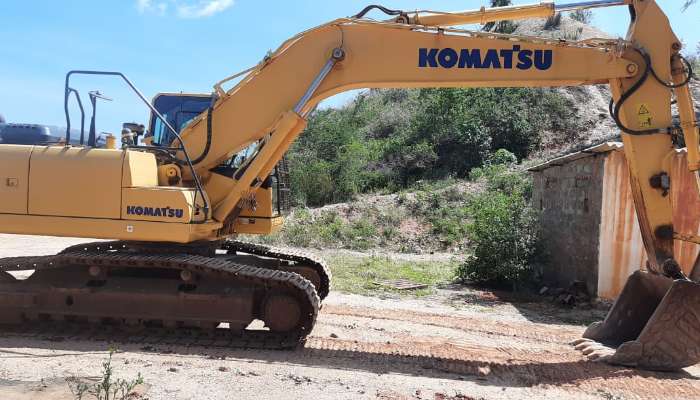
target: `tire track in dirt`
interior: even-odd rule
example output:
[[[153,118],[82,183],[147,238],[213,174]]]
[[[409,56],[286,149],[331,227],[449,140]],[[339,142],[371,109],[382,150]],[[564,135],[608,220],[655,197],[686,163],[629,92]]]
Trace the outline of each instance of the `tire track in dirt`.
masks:
[[[387,342],[371,342],[310,337],[304,350],[309,356],[334,357],[384,364],[397,372],[414,372],[423,368],[475,378],[485,384],[527,387],[555,387],[576,393],[583,392],[605,398],[641,399],[700,399],[700,378],[687,372],[663,373],[637,370],[588,361],[567,344],[570,339],[581,335],[582,328],[557,326],[515,321],[497,321],[467,317],[450,316],[405,310],[390,310],[328,305],[321,312],[326,314],[403,322],[450,328],[499,336],[503,341],[501,345],[493,346],[440,337],[414,337],[403,334],[393,334],[394,340]],[[524,341],[532,346],[516,347],[511,343]]]
[[[532,323],[523,323],[516,326],[510,321],[500,321],[462,316],[457,317],[444,315],[403,310],[373,309],[333,305],[324,305],[321,313],[345,316],[350,316],[363,318],[389,320],[416,323],[427,325],[461,330],[521,339],[532,339],[538,342],[566,344],[579,337],[583,332],[584,328],[543,325]]]

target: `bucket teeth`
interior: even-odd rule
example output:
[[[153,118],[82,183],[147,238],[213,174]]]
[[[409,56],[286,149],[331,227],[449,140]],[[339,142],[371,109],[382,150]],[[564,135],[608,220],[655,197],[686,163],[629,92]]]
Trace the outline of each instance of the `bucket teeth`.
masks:
[[[613,364],[655,370],[675,370],[694,365],[700,361],[700,284],[687,280],[675,280],[639,271],[631,276],[613,307],[604,321],[592,324],[585,332],[582,338],[571,343],[591,360],[607,362]]]

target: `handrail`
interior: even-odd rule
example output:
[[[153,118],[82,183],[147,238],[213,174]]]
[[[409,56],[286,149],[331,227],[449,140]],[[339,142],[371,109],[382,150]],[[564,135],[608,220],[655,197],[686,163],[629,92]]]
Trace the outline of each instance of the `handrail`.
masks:
[[[66,139],[66,143],[70,143],[70,117],[68,109],[68,97],[71,92],[75,92],[78,99],[77,91],[69,86],[71,76],[75,74],[78,75],[90,75],[117,76],[122,78],[123,80],[132,90],[164,124],[174,135],[180,144],[179,151],[182,151],[195,182],[197,192],[202,198],[203,203],[204,219],[200,221],[190,221],[194,224],[200,224],[206,222],[209,210],[209,205],[203,189],[198,175],[197,175],[183,141],[180,135],[162,115],[145,97],[127,77],[122,72],[83,70],[73,70],[66,73],[65,85],[64,105],[67,123]],[[196,194],[192,205],[196,207],[197,194]],[[81,133],[81,145],[82,143],[82,131]]]
[[[64,109],[66,114],[67,124],[66,141],[66,145],[70,145],[70,129],[71,129],[69,113],[68,108],[68,102],[70,93],[74,94],[81,112],[81,129],[80,144],[83,145],[84,143],[84,132],[85,114],[81,99],[78,90],[68,87],[66,89],[67,93],[66,97],[64,101]]]

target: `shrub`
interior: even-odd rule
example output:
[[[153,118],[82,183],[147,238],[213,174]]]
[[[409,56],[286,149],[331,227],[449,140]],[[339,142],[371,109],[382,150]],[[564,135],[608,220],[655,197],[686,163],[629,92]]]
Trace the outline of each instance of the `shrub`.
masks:
[[[555,15],[548,18],[547,19],[545,23],[544,28],[546,30],[552,30],[559,27],[561,23],[561,17],[562,17],[561,13],[556,13]]]
[[[481,166],[489,157],[490,153],[501,148],[506,149],[522,160],[540,146],[543,132],[576,132],[572,109],[563,96],[550,89],[522,88],[475,88],[468,89],[373,90],[361,93],[350,103],[340,109],[320,109],[311,114],[307,129],[289,150],[290,174],[295,205],[316,206],[351,200],[356,194],[372,191],[396,191],[413,185],[420,180],[429,180],[466,177],[473,168]]]
[[[507,283],[516,288],[519,283],[529,280],[534,272],[533,265],[539,254],[539,233],[537,215],[529,205],[531,186],[529,179],[521,174],[507,170],[502,164],[489,166],[482,171],[482,176],[488,181],[488,187],[485,192],[475,195],[469,202],[468,209],[471,219],[466,228],[470,241],[472,253],[456,272],[459,280],[494,284]]]
[[[466,230],[468,215],[468,211],[463,202],[461,197],[453,190],[448,189],[439,191],[429,188],[417,192],[414,199],[408,204],[408,208],[412,211],[413,215],[419,216],[430,225],[432,233],[437,236],[443,245],[450,245],[461,242],[467,234]],[[458,200],[451,201],[450,198]]]
[[[506,20],[502,21],[494,22],[489,22],[484,25],[483,30],[485,31],[502,33],[507,34],[513,33],[516,30],[517,26],[514,22]],[[490,7],[501,7],[513,5],[511,0],[490,0]]]
[[[689,62],[690,62],[693,69],[693,73],[696,80],[700,80],[700,43],[697,44],[696,53],[694,54],[686,54],[686,58],[688,58]]]
[[[506,166],[514,164],[517,162],[517,158],[514,154],[504,148],[499,149],[491,155],[487,163],[491,165],[506,165]]]
[[[579,9],[570,13],[569,16],[574,20],[581,22],[581,23],[590,24],[593,18],[593,13],[591,10],[587,9]]]

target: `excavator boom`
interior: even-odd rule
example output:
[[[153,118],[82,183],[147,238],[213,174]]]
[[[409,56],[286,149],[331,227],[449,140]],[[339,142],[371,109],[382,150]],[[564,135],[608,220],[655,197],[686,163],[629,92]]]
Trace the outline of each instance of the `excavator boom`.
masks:
[[[106,314],[130,324],[153,320],[160,310],[179,310],[162,318],[168,324],[205,327],[228,321],[230,329],[244,329],[253,318],[263,319],[273,333],[284,333],[278,343],[301,341],[313,326],[320,299],[328,293],[330,277],[322,262],[306,255],[297,255],[229,240],[241,233],[263,234],[278,230],[283,220],[273,206],[282,158],[305,127],[308,115],[320,101],[335,94],[357,88],[482,87],[549,87],[606,84],[611,90],[610,114],[622,133],[640,229],[649,262],[646,270],[636,273],[605,321],[585,332],[589,341],[577,344],[586,352],[611,362],[660,369],[680,368],[700,361],[700,288],[672,265],[675,238],[700,242],[696,235],[673,230],[669,175],[674,136],[683,136],[688,146],[689,169],[700,170],[700,136],[688,84],[691,72],[667,18],[654,0],[602,0],[560,5],[546,3],[457,12],[405,11],[371,5],[353,17],[339,19],[293,36],[253,68],[218,82],[206,110],[189,121],[173,124],[151,105],[156,123],[170,133],[169,144],[150,136],[145,142],[161,146],[138,146],[129,141],[123,150],[94,149],[88,146],[0,146],[0,168],[8,174],[0,209],[2,232],[120,239],[108,245],[92,244],[73,248],[51,258],[24,258],[0,261],[0,299],[8,299],[0,308],[0,318],[13,323],[37,317],[88,318]],[[457,25],[549,16],[561,11],[610,6],[628,6],[631,20],[627,38],[571,41],[455,29]],[[131,293],[122,288],[138,288],[138,279],[151,266],[159,302],[136,313]],[[206,309],[193,296],[211,300],[222,293],[232,311]],[[12,280],[5,271],[37,268],[36,277],[26,283]],[[52,302],[47,288],[69,286],[65,305]],[[73,286],[79,281],[100,289],[92,298]],[[130,304],[129,312],[104,306],[109,299]],[[370,12],[385,12],[391,19],[379,21],[363,18]],[[671,112],[672,98],[677,101],[681,124],[674,124]],[[79,297],[81,304],[94,298],[92,306],[73,307]],[[182,258],[161,257],[168,253],[183,254]],[[229,89],[222,87],[235,79],[241,79]],[[66,105],[71,92],[66,80]]]

